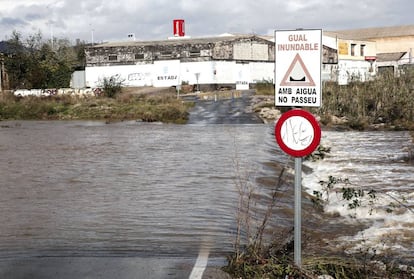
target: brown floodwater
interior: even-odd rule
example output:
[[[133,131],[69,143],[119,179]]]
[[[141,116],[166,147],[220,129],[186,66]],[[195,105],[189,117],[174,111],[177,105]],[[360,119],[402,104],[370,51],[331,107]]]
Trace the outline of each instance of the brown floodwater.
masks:
[[[165,256],[169,257],[196,256],[201,246],[208,248],[211,257],[223,258],[232,252],[237,230],[237,209],[241,186],[252,190],[250,227],[243,230],[243,237],[250,235],[261,221],[271,199],[272,191],[277,188],[278,194],[266,234],[288,235],[293,226],[293,160],[280,151],[275,142],[272,125],[204,124],[176,125],[155,123],[123,122],[107,124],[100,122],[78,121],[1,121],[0,136],[0,257],[6,259],[20,257],[111,256]],[[329,214],[324,214],[313,207],[308,195],[327,174],[347,176],[356,183],[390,194],[405,194],[407,206],[413,208],[413,197],[410,193],[413,185],[413,166],[400,159],[409,143],[408,133],[400,132],[384,132],[380,134],[342,133],[326,132],[322,140],[333,146],[331,156],[322,162],[305,163],[303,211],[304,254],[327,253],[346,250],[350,252],[361,243],[357,241],[361,230],[376,244],[382,241],[373,233],[385,229],[391,234],[399,230],[405,238],[394,237],[394,243],[386,243],[389,249],[400,247],[400,257],[411,261],[414,250],[411,240],[413,235],[413,216],[406,208],[390,219],[383,212],[371,217],[360,214],[355,218],[350,218],[332,203],[328,204]],[[279,173],[282,168],[286,169],[282,183],[277,187]],[[398,223],[399,218],[406,221]]]

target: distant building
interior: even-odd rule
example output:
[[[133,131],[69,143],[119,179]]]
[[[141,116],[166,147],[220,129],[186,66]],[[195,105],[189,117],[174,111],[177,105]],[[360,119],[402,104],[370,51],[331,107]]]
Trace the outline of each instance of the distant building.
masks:
[[[408,64],[412,64],[412,62],[408,63],[406,62],[412,60],[412,55],[408,52],[395,52],[391,53],[378,53],[376,62],[377,64],[377,68],[378,74],[384,74],[382,73],[393,74],[394,76],[398,76],[400,74],[399,69],[403,66]]]
[[[124,80],[126,86],[151,86],[158,87],[175,86],[183,84],[191,84],[215,86],[235,85],[241,88],[248,88],[250,84],[265,80],[272,82],[274,78],[274,43],[263,38],[253,35],[236,35],[232,36],[222,36],[207,38],[177,38],[159,41],[134,41],[115,43],[109,43],[87,47],[86,52],[86,84],[91,87],[98,86],[103,77],[117,75]]]
[[[375,42],[377,47],[377,52],[380,53],[408,52],[414,48],[414,25],[407,25],[403,26],[379,27],[337,31],[336,33],[346,36],[355,40],[366,40]]]
[[[324,37],[335,41],[337,53],[338,53],[338,64],[330,68],[331,72],[331,80],[336,81],[340,84],[346,84],[353,80],[365,81],[370,79],[376,75],[375,65],[374,65],[376,58],[376,43],[368,40],[357,40],[342,34],[335,32],[328,32],[324,32]]]
[[[117,76],[123,80],[126,86],[149,86],[160,87],[179,86],[183,84],[197,85],[197,88],[218,88],[224,86],[229,86],[247,90],[251,85],[261,81],[273,82],[275,74],[274,69],[275,55],[274,38],[270,36],[246,35],[226,35],[207,38],[193,38],[184,36],[184,32],[176,31],[183,36],[175,35],[168,40],[152,41],[137,41],[113,42],[90,46],[85,50],[86,54],[85,83],[87,87],[95,87],[100,85],[103,78]],[[353,80],[365,81],[375,77],[382,67],[397,67],[412,63],[412,50],[414,46],[414,25],[407,26],[361,29],[330,32],[324,30],[322,40],[323,46],[322,81],[335,81],[341,84],[345,84]]]
[[[343,30],[330,33],[343,40],[366,41],[370,46],[375,45],[375,54],[365,52],[366,60],[372,63],[373,70],[372,73],[376,74],[386,71],[394,72],[396,75],[399,73],[398,69],[403,66],[413,64],[414,34],[414,25],[408,25],[404,26],[380,27],[348,30]],[[339,45],[338,50],[339,54],[341,51],[341,45]]]

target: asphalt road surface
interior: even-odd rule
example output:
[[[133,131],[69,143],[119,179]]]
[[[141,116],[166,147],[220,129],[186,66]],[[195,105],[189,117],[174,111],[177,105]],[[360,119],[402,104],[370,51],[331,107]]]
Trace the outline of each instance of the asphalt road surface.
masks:
[[[231,278],[217,267],[210,267],[202,266],[198,267],[194,259],[168,258],[150,258],[128,257],[41,257],[39,258],[26,258],[0,261],[0,278],[15,279],[46,279],[50,278],[57,279],[80,279],[84,278],[93,279],[135,279],[139,278],[146,279],[181,278],[198,279],[216,278],[219,279]]]
[[[194,108],[190,113],[189,124],[253,124],[264,123],[250,108],[250,98],[253,93],[249,91],[244,92],[242,92],[241,96],[236,98],[219,99],[201,100],[197,98],[193,98],[196,104]]]

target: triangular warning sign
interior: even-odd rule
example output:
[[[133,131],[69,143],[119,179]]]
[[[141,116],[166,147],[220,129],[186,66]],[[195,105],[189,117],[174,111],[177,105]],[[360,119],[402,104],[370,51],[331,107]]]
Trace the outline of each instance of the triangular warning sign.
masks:
[[[282,80],[280,84],[280,86],[316,86],[304,63],[302,59],[299,54],[300,53],[297,53],[286,73]]]

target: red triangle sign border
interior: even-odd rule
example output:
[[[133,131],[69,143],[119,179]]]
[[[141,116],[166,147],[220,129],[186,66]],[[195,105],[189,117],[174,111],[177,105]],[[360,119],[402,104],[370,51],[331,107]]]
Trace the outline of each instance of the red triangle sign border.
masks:
[[[315,86],[315,83],[312,78],[303,61],[299,54],[300,53],[297,53],[287,71],[280,84],[280,86]],[[306,77],[309,81],[305,82],[301,81],[288,81],[290,75],[294,67],[298,62],[299,62],[304,72]]]

